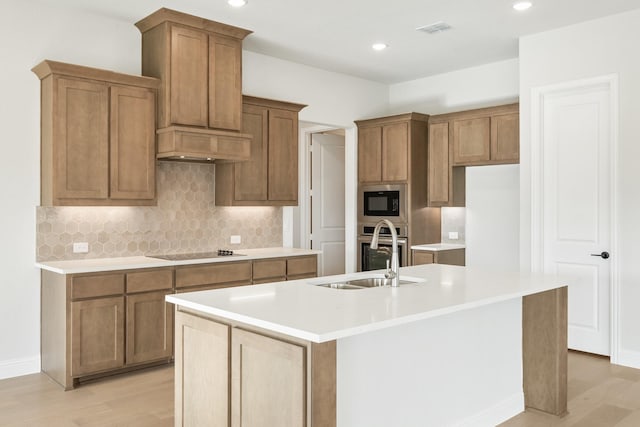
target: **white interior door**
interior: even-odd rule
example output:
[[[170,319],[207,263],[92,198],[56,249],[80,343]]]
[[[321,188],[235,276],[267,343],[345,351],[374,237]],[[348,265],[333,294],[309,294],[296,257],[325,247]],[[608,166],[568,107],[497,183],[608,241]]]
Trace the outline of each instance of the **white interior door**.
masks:
[[[311,248],[322,250],[322,254],[319,257],[319,276],[345,273],[345,138],[339,135],[327,134],[313,134],[311,140],[311,228]]]
[[[611,251],[612,167],[612,137],[611,90],[608,84],[597,84],[551,92],[545,95],[542,102],[543,219],[543,266],[545,272],[554,273],[570,278],[568,302],[569,330],[568,334],[569,348],[604,355],[610,355],[610,259],[592,255]]]

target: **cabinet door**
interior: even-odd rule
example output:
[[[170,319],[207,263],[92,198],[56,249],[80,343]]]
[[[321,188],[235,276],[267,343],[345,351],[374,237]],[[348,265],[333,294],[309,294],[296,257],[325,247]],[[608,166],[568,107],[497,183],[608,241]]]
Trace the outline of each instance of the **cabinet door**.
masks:
[[[428,152],[428,202],[429,206],[448,206],[450,199],[450,175],[449,152],[449,123],[443,123],[433,124],[429,126]]]
[[[126,299],[127,318],[126,323],[126,364],[132,364],[170,358],[173,352],[173,306],[165,302],[166,291],[128,295]]]
[[[268,196],[268,185],[267,181],[268,169],[268,142],[266,139],[268,135],[268,109],[251,105],[244,105],[243,110],[243,132],[252,135],[250,153],[250,158],[248,161],[238,162],[234,164],[234,199],[240,201],[266,201]]]
[[[234,130],[240,130],[242,125],[242,72],[241,68],[242,52],[242,44],[240,40],[218,35],[209,35],[209,127],[214,128]]]
[[[361,183],[376,183],[382,181],[382,127],[378,126],[363,128],[358,129],[358,181]]]
[[[195,427],[204,426],[229,426],[229,326],[181,312],[176,312],[175,394],[175,426]]]
[[[232,328],[232,344],[231,423],[232,427],[250,426],[255,427],[268,427],[277,426],[300,427],[305,426],[306,387],[305,348],[300,346],[239,329]]]
[[[59,78],[57,82],[57,98],[53,120],[54,140],[60,145],[54,148],[55,162],[54,180],[55,180],[53,199],[108,199],[108,173],[108,134],[108,87],[105,83]]]
[[[208,37],[205,33],[173,25],[171,30],[170,89],[170,116],[171,124],[202,126],[208,126],[208,95],[206,89],[208,85]]]
[[[253,283],[266,283],[286,280],[287,263],[286,259],[282,258],[280,259],[273,259],[257,260],[253,261],[253,273],[252,277]]]
[[[491,117],[491,160],[501,163],[519,163],[519,113],[496,116]]]
[[[298,192],[298,116],[297,112],[270,108],[268,120],[268,195],[269,201],[289,202],[288,204],[297,204]]]
[[[382,127],[382,181],[386,182],[391,181],[407,181],[408,177],[408,145],[409,143],[408,122],[386,125]]]
[[[71,302],[71,376],[76,376],[93,373],[124,366],[124,297],[105,298]]]
[[[413,250],[413,265],[417,265],[430,264],[434,263],[434,253],[426,251]]]
[[[460,165],[477,163],[482,162],[489,162],[490,158],[490,139],[491,129],[489,116],[475,119],[457,120],[453,121],[453,148],[454,164]]]
[[[110,195],[112,199],[122,199],[147,200],[155,198],[155,93],[151,90],[143,88],[113,86],[111,90],[110,133],[110,166],[111,178]]]

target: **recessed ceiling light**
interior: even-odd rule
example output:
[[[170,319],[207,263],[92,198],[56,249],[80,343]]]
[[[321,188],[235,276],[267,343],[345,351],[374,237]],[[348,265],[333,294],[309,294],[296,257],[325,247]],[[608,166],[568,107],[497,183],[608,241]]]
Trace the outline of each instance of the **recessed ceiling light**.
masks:
[[[521,1],[513,4],[513,8],[518,11],[524,11],[532,7],[532,3],[529,1]]]
[[[374,43],[372,46],[373,49],[379,51],[386,49],[388,46],[387,44],[383,43]]]
[[[246,5],[249,2],[246,0],[227,0],[227,3],[232,6],[234,7],[238,7],[238,8]]]

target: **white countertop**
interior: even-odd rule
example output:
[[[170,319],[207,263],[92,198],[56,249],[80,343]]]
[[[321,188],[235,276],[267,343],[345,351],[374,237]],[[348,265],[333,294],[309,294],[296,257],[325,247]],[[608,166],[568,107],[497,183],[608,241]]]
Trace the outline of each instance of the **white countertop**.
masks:
[[[459,249],[464,249],[466,246],[463,244],[439,243],[434,244],[429,244],[415,245],[411,246],[412,251],[413,250],[436,251],[441,251]]]
[[[397,288],[383,287],[354,290],[343,290],[320,287],[313,284],[371,275],[371,272],[299,280],[169,295],[166,301],[191,309],[314,342],[324,342],[452,313],[561,287],[567,284],[554,276],[493,272],[448,265],[430,264],[401,268],[400,278],[422,278],[422,283],[402,285]]]
[[[235,253],[244,255],[225,256],[221,257],[189,260],[172,261],[152,258],[144,256],[72,260],[43,262],[36,263],[36,267],[61,274],[71,274],[149,268],[165,267],[181,265],[188,265],[208,263],[240,261],[247,260],[320,254],[320,250],[313,250],[293,248],[273,247],[275,248],[245,249],[234,250]]]

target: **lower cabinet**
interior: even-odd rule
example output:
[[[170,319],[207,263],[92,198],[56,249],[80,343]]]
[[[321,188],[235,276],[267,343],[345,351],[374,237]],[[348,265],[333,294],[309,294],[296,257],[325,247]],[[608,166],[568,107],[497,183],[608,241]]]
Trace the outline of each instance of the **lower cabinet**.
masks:
[[[173,353],[173,306],[165,302],[165,295],[172,293],[158,290],[157,292],[143,293],[126,296],[127,319],[126,324],[126,363],[129,365],[171,358]]]
[[[432,263],[465,266],[465,251],[464,247],[459,249],[437,250],[430,251],[428,250],[412,250],[412,265],[432,264]]]
[[[306,426],[305,413],[305,379],[306,375],[304,347],[236,328],[232,328],[231,335],[231,415],[232,427],[250,426],[261,427],[279,426],[302,427]]]
[[[229,362],[230,348],[230,326],[180,312],[176,312],[175,390],[175,426],[213,426],[229,426],[229,382],[230,366]]]
[[[244,326],[230,325],[193,313],[189,313],[178,310],[176,314],[176,339],[175,426],[195,426],[270,427],[277,426],[300,427],[335,426],[335,341],[319,344],[303,342],[297,343],[248,330]],[[317,363],[315,370],[311,363]]]
[[[123,367],[125,362],[125,345],[124,330],[125,306],[124,297],[103,298],[73,302],[71,304],[71,376],[77,376]]]

